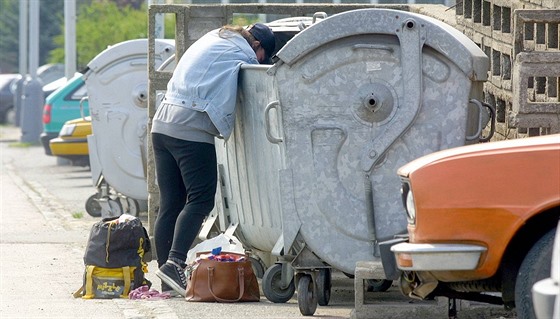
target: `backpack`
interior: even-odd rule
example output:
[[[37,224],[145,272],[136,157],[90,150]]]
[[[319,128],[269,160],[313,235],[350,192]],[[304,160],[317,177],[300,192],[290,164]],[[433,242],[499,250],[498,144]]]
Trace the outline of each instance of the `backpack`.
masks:
[[[144,285],[152,286],[144,276],[147,271],[147,264],[144,260],[145,254],[149,252],[151,247],[147,233],[139,218],[124,214],[118,217],[108,218],[95,223],[92,227],[87,244],[84,259],[85,268],[82,287],[74,293],[74,297],[81,297],[85,299],[94,299],[127,298],[130,291]]]

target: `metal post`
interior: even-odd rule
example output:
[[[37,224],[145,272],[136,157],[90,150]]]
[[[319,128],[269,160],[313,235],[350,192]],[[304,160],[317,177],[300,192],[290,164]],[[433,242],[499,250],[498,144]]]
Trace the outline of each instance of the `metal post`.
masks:
[[[21,76],[17,81],[15,85],[14,98],[15,120],[15,125],[19,126],[21,125],[22,91],[24,82],[28,72],[27,67],[27,60],[28,28],[28,0],[20,0],[19,11],[19,72]]]
[[[32,143],[38,143],[40,134],[42,130],[42,111],[44,99],[41,82],[37,77],[37,72],[39,57],[39,1],[31,1],[29,5],[29,61],[30,77],[24,83],[23,87],[21,132],[22,130],[21,142]]]
[[[76,71],[76,8],[76,4],[75,0],[66,0],[64,3],[65,36],[65,75],[67,79],[71,79],[74,75]]]

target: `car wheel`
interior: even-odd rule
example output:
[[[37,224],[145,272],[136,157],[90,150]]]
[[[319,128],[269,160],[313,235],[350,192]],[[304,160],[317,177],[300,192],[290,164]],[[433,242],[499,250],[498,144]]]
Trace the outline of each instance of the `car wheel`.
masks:
[[[16,125],[19,126],[19,123],[16,123],[16,112],[15,108],[12,107],[7,113],[5,119],[7,124],[10,124],[16,126]]]
[[[5,124],[15,125],[16,124],[15,117],[15,108],[13,107],[11,107],[9,108],[3,112],[0,113],[0,123]]]
[[[532,297],[532,286],[539,280],[549,277],[551,272],[551,262],[554,237],[556,229],[552,229],[539,239],[533,246],[525,257],[520,267],[515,286],[515,298],[516,310],[518,318],[532,319],[536,318],[534,311]]]

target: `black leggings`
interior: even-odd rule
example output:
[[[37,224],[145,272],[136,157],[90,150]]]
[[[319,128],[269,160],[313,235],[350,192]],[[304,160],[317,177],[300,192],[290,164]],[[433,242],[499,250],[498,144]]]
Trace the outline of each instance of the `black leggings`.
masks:
[[[217,166],[215,148],[213,144],[188,141],[179,139],[156,133],[152,133],[152,139],[156,171],[156,178],[159,186],[160,204],[154,230],[154,237],[158,266],[162,265],[170,258],[186,261],[187,253],[201,228],[202,223],[214,207],[217,179]]]

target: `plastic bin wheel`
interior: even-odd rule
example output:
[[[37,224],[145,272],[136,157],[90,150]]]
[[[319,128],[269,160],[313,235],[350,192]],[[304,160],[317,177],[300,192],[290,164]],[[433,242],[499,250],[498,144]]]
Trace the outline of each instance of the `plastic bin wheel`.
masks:
[[[388,290],[392,285],[392,281],[391,280],[379,279],[368,279],[367,282],[367,291],[370,292],[384,292]]]
[[[297,294],[298,304],[301,314],[305,316],[312,316],[317,308],[318,300],[317,295],[315,292],[315,286],[312,280],[311,275],[305,274],[301,275],[298,281]]]
[[[318,304],[321,306],[327,306],[330,300],[332,283],[332,277],[331,273],[332,273],[330,268],[323,268],[325,269],[320,269],[316,278],[317,288],[317,294]]]
[[[102,210],[101,206],[98,201],[99,195],[98,193],[92,195],[86,200],[85,207],[86,211],[90,216],[95,217],[101,217],[102,215]]]
[[[115,199],[108,198],[107,201],[109,214],[112,216],[117,217],[123,214],[124,211],[123,208],[122,204],[119,198]]]
[[[127,208],[124,212],[133,216],[138,217],[140,212],[140,208],[139,204],[136,200],[131,198],[127,198],[126,200]]]
[[[262,281],[262,286],[263,292],[266,298],[270,301],[274,303],[284,303],[291,299],[295,292],[295,285],[293,279],[287,287],[283,287],[281,278],[282,278],[282,264],[274,264],[266,270],[263,276]]]

